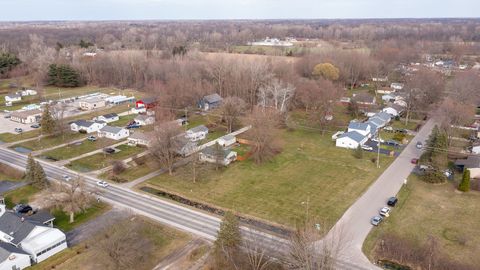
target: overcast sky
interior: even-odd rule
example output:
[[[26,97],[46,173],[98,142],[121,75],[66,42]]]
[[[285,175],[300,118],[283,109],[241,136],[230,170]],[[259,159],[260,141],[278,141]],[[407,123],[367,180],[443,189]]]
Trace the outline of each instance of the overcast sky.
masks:
[[[327,18],[429,18],[452,17],[480,17],[480,0],[0,0],[0,21],[61,20],[143,20],[156,19],[160,20],[175,19],[253,19],[316,18],[320,19]]]

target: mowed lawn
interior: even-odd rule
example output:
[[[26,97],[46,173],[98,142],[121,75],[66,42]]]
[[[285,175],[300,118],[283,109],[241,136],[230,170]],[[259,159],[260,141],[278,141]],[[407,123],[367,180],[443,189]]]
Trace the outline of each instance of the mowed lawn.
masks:
[[[39,129],[35,129],[37,130],[33,130],[25,132],[19,134],[15,133],[8,133],[10,132],[0,134],[0,141],[3,142],[8,143],[22,140],[31,139],[37,137],[39,137],[41,132],[40,131]]]
[[[114,148],[121,150],[113,154],[99,153],[76,160],[73,161],[66,166],[72,169],[81,172],[86,172],[98,170],[106,167],[110,166],[112,162],[116,160],[121,161],[135,155],[147,150],[144,148],[134,146],[124,145],[119,146]]]
[[[305,202],[309,201],[309,213],[320,221],[331,226],[383,171],[391,162],[394,158],[382,157],[381,162],[381,168],[377,169],[371,159],[374,155],[366,152],[363,159],[353,158],[351,150],[336,148],[329,135],[322,136],[317,133],[298,131],[280,131],[279,135],[283,140],[283,151],[272,161],[263,165],[256,165],[251,160],[235,162],[227,168],[217,171],[211,170],[194,183],[185,171],[188,167],[180,168],[173,177],[166,174],[153,178],[143,185],[179,193],[195,200],[203,201],[240,212],[286,225],[293,226],[299,218],[303,220],[306,210]]]
[[[105,138],[99,138],[94,142],[86,140],[79,143],[73,143],[63,147],[58,148],[45,152],[40,155],[44,158],[54,160],[63,160],[68,159],[87,153],[97,150],[116,143],[116,141]]]
[[[68,132],[64,135],[39,137],[38,139],[35,139],[11,146],[11,148],[20,147],[29,149],[33,151],[51,148],[55,146],[70,142],[79,139],[86,138],[87,135],[76,132]]]
[[[415,176],[410,176],[407,187],[402,188],[399,194],[399,204],[393,209],[389,218],[380,226],[372,230],[363,247],[366,254],[371,258],[376,258],[373,250],[375,245],[379,245],[379,240],[383,234],[394,234],[412,241],[420,246],[426,245],[429,235],[433,236],[438,240],[441,253],[453,260],[474,265],[480,265],[480,236],[479,232],[480,224],[480,193],[476,191],[465,193],[458,192],[452,184],[434,185],[423,182]]]
[[[131,166],[128,168],[123,172],[115,176],[121,179],[123,179],[127,181],[132,181],[148,174],[156,171],[160,169],[160,165],[156,162],[154,161],[150,161],[152,162],[147,162],[141,165],[134,165],[132,161],[127,165]],[[108,179],[111,174],[111,170],[100,175],[101,178]]]

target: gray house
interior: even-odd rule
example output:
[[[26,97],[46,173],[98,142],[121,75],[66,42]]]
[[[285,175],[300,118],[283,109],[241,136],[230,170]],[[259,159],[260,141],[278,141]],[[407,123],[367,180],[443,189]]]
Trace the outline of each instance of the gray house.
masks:
[[[203,97],[199,102],[198,104],[199,108],[200,108],[206,111],[216,108],[220,106],[223,100],[223,98],[219,95],[215,93],[215,94],[208,95]]]

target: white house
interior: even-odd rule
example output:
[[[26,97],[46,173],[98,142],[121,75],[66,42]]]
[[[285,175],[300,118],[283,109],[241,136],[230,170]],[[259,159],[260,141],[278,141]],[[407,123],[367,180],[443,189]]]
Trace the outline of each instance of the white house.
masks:
[[[351,149],[355,149],[359,147],[357,146],[362,146],[368,139],[369,138],[355,131],[351,131],[353,132],[348,132],[343,134],[339,136],[338,137],[336,141],[336,146],[339,147]]]
[[[386,102],[394,101],[395,100],[395,96],[394,96],[390,94],[384,94],[386,95],[382,95],[382,100]]]
[[[402,114],[404,110],[404,107],[401,106],[396,104],[392,104],[382,109],[382,111],[387,113],[391,115],[392,117],[396,117]]]
[[[391,116],[387,113],[381,111],[373,115],[369,118],[369,120],[376,119],[378,119],[382,121],[382,123],[383,123],[381,127],[385,126],[387,124],[391,121]]]
[[[32,124],[40,121],[42,115],[42,111],[37,109],[35,110],[31,110],[15,111],[11,113],[11,118],[10,118],[12,121],[21,123],[26,124]]]
[[[98,137],[104,137],[115,140],[120,140],[129,137],[129,130],[124,128],[111,126],[105,126],[99,130],[98,133]]]
[[[30,216],[26,216],[12,212],[6,210],[6,206],[2,202],[0,205],[0,240],[3,248],[0,248],[0,259],[4,259],[0,264],[1,269],[12,269],[12,261],[16,260],[18,255],[18,260],[15,269],[22,269],[26,267],[30,265],[30,260],[36,263],[43,261],[50,257],[67,248],[66,235],[58,229],[52,227],[51,223],[54,218],[48,213],[42,211],[42,214],[34,214]],[[27,265],[23,255],[26,252],[29,256],[28,265]],[[5,248],[5,245],[10,245],[16,249]],[[2,268],[9,266],[11,268]],[[23,253],[19,252],[19,248]]]
[[[336,132],[336,133],[331,136],[333,137],[331,137],[333,141],[334,141],[341,135],[345,133],[344,131],[340,131]]]
[[[22,100],[22,97],[20,95],[16,94],[10,94],[5,96],[5,101],[8,102],[17,102]]]
[[[131,134],[128,138],[128,144],[136,146],[137,145],[145,146],[149,146],[152,142],[154,137],[153,136],[153,132],[143,133],[145,132],[136,131],[135,133]]]
[[[106,126],[105,122],[98,121],[78,120],[69,124],[72,131],[77,132],[83,132],[90,133],[97,132],[101,129]]]
[[[395,90],[390,88],[380,88],[376,90],[376,93],[379,94],[391,94],[395,92]]]
[[[204,139],[205,139],[209,131],[209,130],[206,126],[202,125],[195,127],[188,130],[187,131],[185,135],[189,140],[194,142],[197,141]]]
[[[232,135],[226,135],[217,139],[218,144],[219,144],[224,147],[227,147],[232,145],[236,143],[236,137]]]
[[[237,153],[228,149],[215,149],[215,146],[211,146],[204,149],[200,152],[199,157],[200,161],[212,163],[218,163],[224,166],[226,166],[237,159]]]
[[[386,77],[373,77],[372,80],[374,82],[387,82],[388,80],[388,76],[384,76]]]
[[[79,100],[79,105],[80,109],[85,110],[91,110],[104,107],[106,106],[106,103],[104,99],[99,97],[91,97],[89,98],[84,99],[80,101]]]
[[[371,126],[366,123],[356,122],[351,121],[349,124],[347,132],[352,132],[354,131],[362,135],[363,136],[367,137],[371,136]]]
[[[22,90],[16,93],[22,96],[30,96],[37,95],[37,91],[32,89],[25,89],[27,90]]]
[[[0,242],[0,270],[24,269],[32,265],[31,263],[29,254],[19,248],[18,248],[13,245],[4,242]]]
[[[396,104],[403,107],[407,107],[407,102],[405,100],[401,99],[398,99],[394,101],[394,104]]]
[[[102,121],[108,123],[114,122],[119,120],[119,116],[115,113],[111,113],[107,114],[104,114],[93,119],[97,121]]]
[[[480,145],[473,145],[471,149],[471,153],[474,154],[480,154]]]
[[[143,126],[150,125],[155,123],[155,117],[150,115],[139,115],[135,117],[134,120],[138,125]]]
[[[404,88],[404,84],[403,83],[399,83],[393,82],[395,83],[391,83],[390,87],[393,89],[398,90],[402,90]]]

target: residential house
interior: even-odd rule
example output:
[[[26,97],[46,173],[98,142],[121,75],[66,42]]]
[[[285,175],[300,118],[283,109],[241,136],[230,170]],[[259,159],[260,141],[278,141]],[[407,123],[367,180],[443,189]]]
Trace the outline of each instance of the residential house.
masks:
[[[157,101],[155,97],[147,97],[149,98],[140,99],[136,101],[136,108],[140,108],[153,109],[156,105]]]
[[[393,94],[395,91],[395,89],[389,88],[378,88],[376,91],[377,94]]]
[[[11,113],[11,118],[10,118],[12,121],[21,123],[26,124],[31,124],[36,123],[40,121],[42,116],[42,111],[38,109],[34,110],[15,111]]]
[[[382,95],[382,100],[385,102],[391,102],[395,101],[395,96],[390,94],[384,94],[386,95]]]
[[[18,249],[4,250],[1,253],[0,258],[5,258],[7,252],[9,254],[7,258],[8,260],[11,254],[20,254],[19,249],[28,254],[31,260],[36,263],[43,261],[50,257],[67,248],[66,235],[58,229],[51,227],[51,222],[54,218],[46,212],[39,216],[36,214],[29,216],[20,215],[6,210],[6,206],[2,202],[0,205],[0,241],[1,241]],[[0,264],[2,267],[10,263],[3,260]],[[18,263],[24,265],[25,261],[20,257]],[[18,264],[18,268],[23,269]]]
[[[218,144],[219,144],[224,147],[227,147],[232,145],[236,143],[236,137],[232,135],[228,134],[228,135],[223,136],[217,139]]]
[[[407,102],[405,100],[401,99],[397,99],[392,103],[398,105],[402,107],[407,107]]]
[[[385,77],[373,77],[372,80],[374,82],[387,82],[388,80],[388,76],[383,76]]]
[[[141,126],[150,125],[155,123],[155,118],[154,116],[146,115],[139,115],[135,117],[134,120],[137,124]]]
[[[376,101],[376,97],[366,92],[361,92],[363,93],[354,94],[352,98],[352,101],[356,102],[357,104],[371,106],[371,105],[375,105]]]
[[[353,132],[353,131],[357,132],[363,136],[368,137],[372,136],[371,135],[371,127],[369,124],[365,123],[351,121],[349,124],[347,132]]]
[[[109,126],[105,126],[99,130],[98,133],[98,137],[103,137],[115,140],[120,140],[129,137],[129,130],[121,127]]]
[[[401,115],[404,111],[404,107],[401,106],[397,104],[391,104],[386,107],[382,109],[382,111],[389,114],[393,117],[396,117]]]
[[[70,129],[75,132],[81,132],[90,133],[97,132],[101,129],[106,126],[106,123],[102,121],[98,121],[80,120],[76,120],[78,121],[71,122],[70,125]]]
[[[150,146],[153,141],[154,137],[154,133],[152,132],[147,132],[145,133],[140,131],[136,131],[128,137],[128,144],[131,145]]]
[[[200,161],[204,162],[215,163],[213,164],[218,163],[224,166],[228,166],[229,164],[237,159],[237,153],[234,151],[227,149],[219,148],[221,149],[216,149],[216,146],[211,146],[204,149],[200,152],[199,157]]]
[[[398,90],[402,90],[404,88],[404,84],[403,83],[399,83],[393,82],[395,83],[391,83],[390,87],[393,89]]]
[[[471,153],[474,154],[480,154],[480,145],[478,144],[474,144],[471,148]]]
[[[198,144],[197,142],[193,142],[188,139],[185,137],[180,136],[179,138],[178,136],[179,141],[179,145],[180,145],[176,152],[180,155],[184,157],[188,156],[196,152],[198,148]]]
[[[471,155],[466,158],[468,159],[458,159],[455,161],[455,165],[460,169],[464,170],[465,169],[469,169],[470,173],[470,177],[473,179],[480,179],[480,156],[475,155]]]
[[[5,96],[5,101],[8,102],[17,102],[22,100],[22,99],[21,95],[15,94],[10,94]]]
[[[338,139],[339,136],[345,133],[344,131],[340,131],[336,132],[335,134],[333,134],[331,138],[333,139],[331,140],[335,140]]]
[[[185,135],[189,140],[194,142],[197,141],[205,139],[209,131],[209,130],[206,126],[202,125],[195,127],[188,130],[187,130]]]
[[[223,100],[223,98],[219,95],[215,93],[210,95],[205,96],[199,101],[198,106],[205,111],[216,108],[220,106]]]
[[[366,122],[364,122],[370,126],[370,132],[371,136],[375,137],[377,134],[378,130],[384,126],[384,122],[377,118],[371,118]]]
[[[119,118],[118,114],[114,113],[110,113],[108,114],[104,114],[93,119],[97,121],[102,121],[106,123],[109,123],[114,122],[119,120]]]
[[[13,245],[4,242],[0,242],[0,270],[10,270],[15,269],[13,270],[28,268],[31,264],[30,255],[21,249],[16,247]]]
[[[99,108],[105,107],[106,105],[105,99],[104,99],[100,97],[92,97],[84,99],[80,101],[79,100],[79,105],[80,109],[85,110],[93,110]]]
[[[370,119],[376,119],[374,118],[380,119],[383,123],[384,124],[380,127],[383,127],[391,121],[391,115],[385,112],[381,111],[377,113],[370,117]]]
[[[363,145],[364,145],[366,141],[367,143],[368,137],[361,134],[356,131],[350,131],[352,132],[347,132],[340,135],[336,140],[336,146],[339,147],[351,149],[355,149]]]
[[[17,92],[17,94],[21,95],[22,96],[30,96],[37,95],[37,91],[32,89],[25,89],[27,90],[22,90]]]

